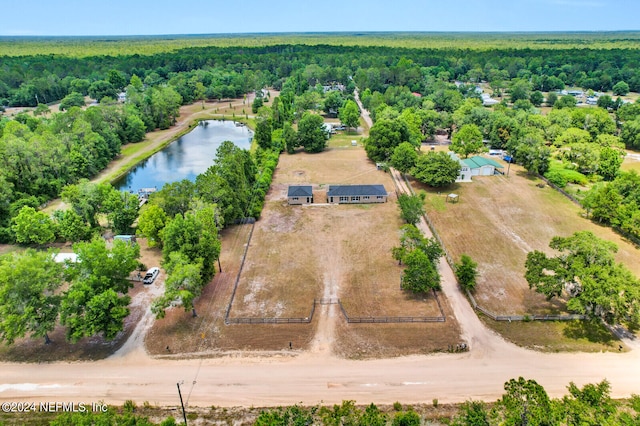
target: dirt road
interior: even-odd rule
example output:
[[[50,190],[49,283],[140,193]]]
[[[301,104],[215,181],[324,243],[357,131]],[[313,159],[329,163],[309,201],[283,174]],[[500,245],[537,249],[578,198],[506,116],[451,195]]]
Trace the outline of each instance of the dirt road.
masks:
[[[359,403],[429,402],[437,398],[440,403],[461,402],[469,399],[496,400],[503,392],[503,382],[521,376],[535,379],[546,388],[552,397],[566,394],[566,386],[572,381],[579,385],[597,382],[606,378],[611,384],[613,397],[625,397],[640,392],[640,348],[626,353],[578,354],[548,354],[535,352],[516,347],[485,328],[455,285],[451,270],[445,262],[441,267],[443,289],[450,301],[471,350],[461,354],[439,354],[367,361],[353,361],[336,358],[325,347],[331,340],[331,333],[321,334],[311,352],[292,356],[290,351],[265,357],[248,356],[240,352],[223,358],[183,360],[153,359],[130,342],[109,359],[95,362],[35,364],[0,363],[0,402],[10,401],[59,402],[67,401],[88,403],[102,401],[119,405],[130,398],[140,404],[144,401],[163,406],[179,405],[176,383],[183,382],[183,392],[190,406],[269,406],[298,403],[309,404],[331,404],[353,399]],[[132,338],[140,343],[147,321],[142,321]],[[331,297],[334,289],[329,276],[325,295]]]

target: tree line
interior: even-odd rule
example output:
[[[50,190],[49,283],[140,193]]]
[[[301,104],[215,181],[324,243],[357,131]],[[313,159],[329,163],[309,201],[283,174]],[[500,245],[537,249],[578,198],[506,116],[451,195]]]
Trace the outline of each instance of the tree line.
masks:
[[[257,413],[242,413],[246,422],[249,417],[250,424],[260,426],[327,425],[382,426],[417,426],[435,421],[456,426],[527,425],[580,425],[591,426],[636,425],[640,420],[640,397],[634,394],[627,400],[612,400],[611,395],[611,386],[606,380],[593,384],[586,384],[581,387],[572,382],[568,385],[566,394],[558,398],[551,398],[543,387],[534,380],[521,377],[505,382],[503,395],[498,401],[491,403],[474,400],[469,400],[454,407],[450,406],[447,415],[438,410],[441,406],[436,398],[432,400],[433,407],[422,408],[396,402],[391,407],[382,408],[372,403],[364,406],[356,405],[354,401],[347,401],[329,406],[308,406],[296,405],[262,409]],[[145,407],[138,407],[129,399],[122,408],[110,407],[103,413],[66,413],[55,416],[50,425],[83,424],[124,424],[173,426],[179,423],[172,415],[161,420],[152,420],[148,414],[151,408],[145,403]],[[191,420],[198,421],[198,413],[187,413]],[[217,409],[206,415],[216,420]],[[223,409],[224,420],[229,421],[229,414]],[[29,417],[24,417],[25,424],[29,424]]]
[[[16,57],[3,57],[3,65],[0,70],[0,104],[16,106],[34,106],[38,103],[48,103],[60,100],[72,92],[99,82],[103,86],[107,83],[117,90],[119,80],[114,73],[122,74],[126,81],[135,74],[149,84],[160,81],[166,83],[179,74],[204,70],[197,78],[208,89],[210,98],[225,91],[240,94],[268,85],[278,87],[295,72],[303,72],[309,80],[340,81],[346,84],[348,75],[353,77],[358,88],[382,92],[392,86],[407,86],[413,91],[422,92],[427,88],[429,77],[472,82],[487,81],[498,89],[507,82],[515,78],[531,81],[534,90],[547,91],[573,86],[607,92],[622,80],[631,91],[640,91],[640,76],[635,49],[502,49],[498,48],[472,49],[449,48],[445,49],[357,46],[302,45],[298,44],[255,47],[195,47],[148,55],[92,56],[81,58],[58,55],[40,55]],[[228,78],[212,77],[211,73],[219,75],[221,70]],[[186,75],[177,79],[188,81],[192,76]]]

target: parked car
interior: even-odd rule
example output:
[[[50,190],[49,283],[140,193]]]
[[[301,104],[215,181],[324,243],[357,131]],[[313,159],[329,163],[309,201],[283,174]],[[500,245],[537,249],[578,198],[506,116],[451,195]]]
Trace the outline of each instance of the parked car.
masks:
[[[158,267],[151,267],[147,272],[143,280],[144,285],[145,284],[152,284],[158,275],[160,271]]]

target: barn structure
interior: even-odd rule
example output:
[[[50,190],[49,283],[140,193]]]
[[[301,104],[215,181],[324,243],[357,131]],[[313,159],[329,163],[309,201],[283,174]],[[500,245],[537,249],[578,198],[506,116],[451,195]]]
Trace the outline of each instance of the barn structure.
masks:
[[[338,204],[381,203],[387,202],[388,194],[383,185],[330,185],[327,194],[327,199],[328,203]]]
[[[294,205],[309,204],[313,203],[313,195],[312,186],[308,185],[290,185],[288,189],[288,205]]]
[[[476,156],[464,159],[460,159],[454,152],[449,152],[450,157],[458,161],[462,165],[456,182],[470,182],[473,176],[491,176],[497,174],[503,174],[499,169],[505,168],[501,164],[492,159],[480,156]]]

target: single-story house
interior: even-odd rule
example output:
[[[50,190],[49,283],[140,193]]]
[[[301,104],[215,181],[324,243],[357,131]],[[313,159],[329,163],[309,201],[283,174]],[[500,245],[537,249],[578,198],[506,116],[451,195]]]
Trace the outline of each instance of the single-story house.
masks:
[[[505,168],[501,164],[491,159],[480,156],[476,156],[465,159],[460,159],[454,152],[449,152],[450,157],[461,163],[461,169],[459,175],[455,182],[470,182],[473,176],[491,176],[495,174],[502,174],[497,170]]]
[[[383,185],[330,185],[327,194],[328,203],[338,204],[361,203],[382,203],[387,202],[388,194]]]
[[[312,186],[304,185],[290,185],[288,189],[288,204],[293,205],[308,204],[313,203],[313,195]]]

